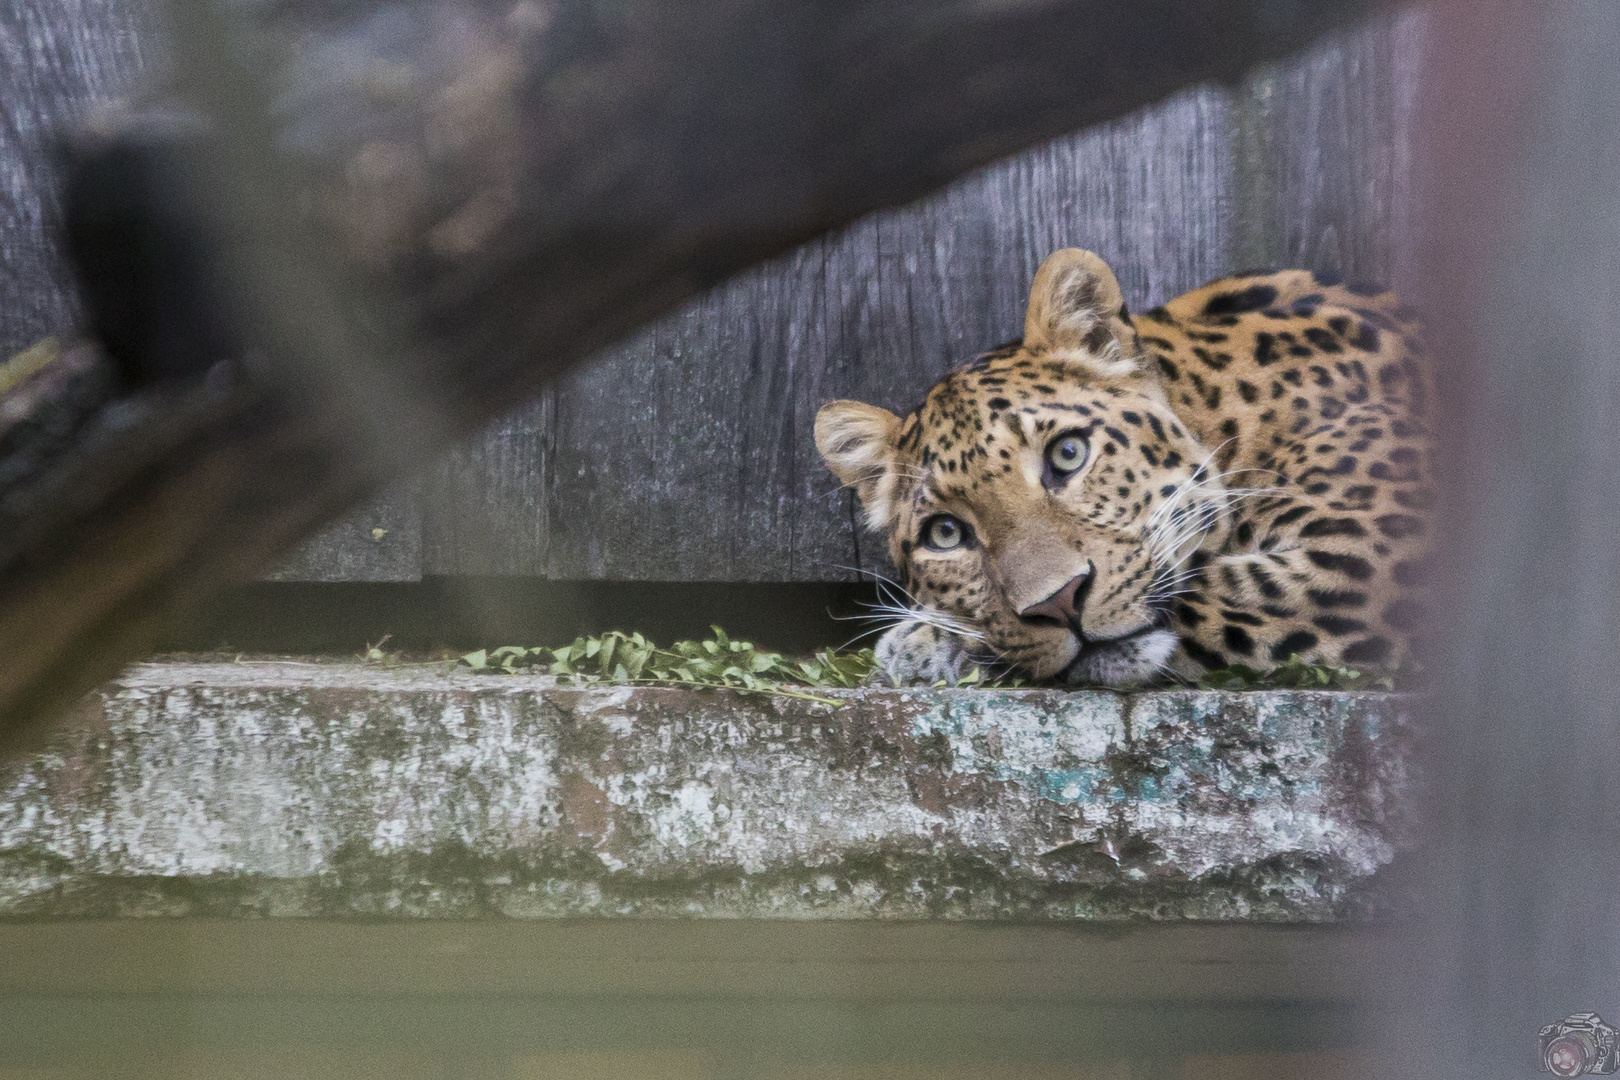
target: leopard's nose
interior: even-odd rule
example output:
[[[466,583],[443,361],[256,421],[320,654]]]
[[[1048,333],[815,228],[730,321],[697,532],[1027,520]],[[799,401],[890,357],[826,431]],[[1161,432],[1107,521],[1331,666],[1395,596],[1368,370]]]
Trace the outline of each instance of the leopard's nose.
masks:
[[[1082,607],[1093,574],[1089,569],[1074,577],[1045,599],[1020,611],[1019,616],[1024,619],[1034,621],[1051,621],[1067,627],[1078,626]]]

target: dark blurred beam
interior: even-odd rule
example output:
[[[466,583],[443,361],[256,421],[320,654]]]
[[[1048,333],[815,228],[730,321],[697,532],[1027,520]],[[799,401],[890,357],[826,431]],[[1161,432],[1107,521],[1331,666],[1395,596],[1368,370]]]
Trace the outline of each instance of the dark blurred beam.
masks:
[[[154,217],[193,222],[219,247],[229,280],[221,287],[245,362],[202,378],[143,386],[138,375],[172,367],[121,355],[132,391],[73,417],[74,439],[30,442],[31,465],[0,472],[0,739],[54,712],[115,671],[224,584],[259,571],[353,501],[679,300],[827,228],[931,190],[957,174],[1043,139],[1118,115],[1200,80],[1227,79],[1384,6],[1371,0],[1175,0],[967,3],[730,0],[708,4],[552,2],[237,5],[227,17],[200,0],[176,3],[174,47],[190,93],[213,107],[221,151],[195,182],[196,206],[151,208]],[[252,72],[221,67],[230,56],[254,57]]]

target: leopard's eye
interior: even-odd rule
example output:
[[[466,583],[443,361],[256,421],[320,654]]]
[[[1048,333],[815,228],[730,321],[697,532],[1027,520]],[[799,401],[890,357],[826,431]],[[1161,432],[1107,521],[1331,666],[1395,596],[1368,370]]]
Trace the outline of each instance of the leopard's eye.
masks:
[[[928,548],[938,551],[949,551],[959,548],[966,542],[969,532],[968,527],[961,520],[949,515],[936,515],[925,522],[922,531],[923,542]]]
[[[1080,469],[1085,463],[1088,453],[1088,444],[1080,433],[1071,432],[1059,436],[1049,443],[1046,452],[1046,460],[1052,471],[1059,478],[1066,477]]]

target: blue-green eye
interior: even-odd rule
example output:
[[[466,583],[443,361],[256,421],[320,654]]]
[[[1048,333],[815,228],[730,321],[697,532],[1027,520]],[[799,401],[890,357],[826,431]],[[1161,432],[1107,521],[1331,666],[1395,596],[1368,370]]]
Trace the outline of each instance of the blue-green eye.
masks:
[[[1088,444],[1080,433],[1070,432],[1059,436],[1049,443],[1046,452],[1046,460],[1052,471],[1060,479],[1077,471],[1085,464],[1088,454]]]
[[[949,551],[961,547],[967,540],[969,533],[968,526],[959,519],[949,515],[936,515],[925,522],[921,532],[924,546],[937,551]]]

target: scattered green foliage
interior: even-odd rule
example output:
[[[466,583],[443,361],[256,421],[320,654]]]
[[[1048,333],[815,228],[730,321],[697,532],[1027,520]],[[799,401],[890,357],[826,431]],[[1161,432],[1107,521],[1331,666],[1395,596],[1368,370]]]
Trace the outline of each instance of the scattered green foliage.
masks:
[[[385,663],[389,662],[389,656],[382,648],[391,638],[392,634],[385,634],[375,645],[368,643],[363,657],[369,662]]]
[[[602,683],[732,689],[841,705],[838,700],[810,694],[799,688],[851,688],[862,685],[876,664],[871,649],[848,652],[823,650],[806,660],[794,660],[729,637],[720,627],[712,627],[714,638],[702,641],[682,641],[661,649],[638,633],[611,632],[602,636],[581,637],[561,648],[511,646],[468,653],[458,663],[474,671],[512,674],[525,669],[543,670],[565,682],[576,684]]]
[[[977,687],[995,689],[1010,689],[1027,688],[1032,685],[1024,677],[1010,673],[1000,674],[992,674],[981,668],[975,667],[956,681],[953,685],[958,688]],[[941,688],[948,685],[941,679],[932,685]]]
[[[729,689],[809,700],[837,706],[843,702],[808,692],[815,689],[847,689],[869,684],[877,666],[872,650],[820,650],[811,659],[794,659],[730,637],[720,627],[712,627],[714,638],[702,641],[681,641],[662,649],[638,633],[611,632],[600,636],[583,636],[561,648],[509,646],[479,650],[461,656],[455,665],[480,673],[515,674],[524,671],[548,673],[569,684],[616,684]],[[1284,664],[1264,671],[1238,664],[1206,675],[1191,685],[1218,690],[1313,689],[1328,690],[1393,690],[1395,679],[1341,667],[1305,663],[1297,654]],[[976,668],[956,684],[960,687],[1017,688],[1029,685],[1017,676],[992,676]],[[368,653],[379,654],[381,642]]]

